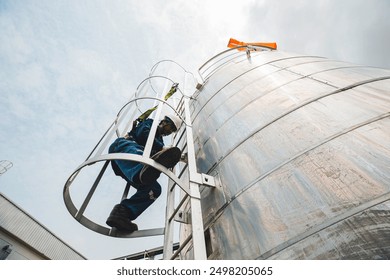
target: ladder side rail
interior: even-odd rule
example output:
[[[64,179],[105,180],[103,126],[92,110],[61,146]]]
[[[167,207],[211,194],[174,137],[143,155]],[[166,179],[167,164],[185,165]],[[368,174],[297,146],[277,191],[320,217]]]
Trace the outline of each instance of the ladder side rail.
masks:
[[[188,198],[190,194],[185,192],[183,197],[178,204],[170,216],[167,216],[169,221],[172,221],[175,216],[179,211],[181,207],[184,203],[187,198]],[[188,165],[187,163],[184,168],[181,171],[178,177],[181,179],[182,176],[187,169]],[[170,190],[171,191],[173,191],[173,187],[174,189],[177,184],[174,184]]]
[[[164,244],[164,252],[163,259],[169,260],[173,253],[173,248],[172,250],[174,235],[174,221],[173,219],[179,210],[185,199],[184,198],[175,209],[175,199],[176,195],[175,193],[177,184],[173,180],[169,179],[167,194],[166,212]],[[187,163],[184,168],[181,169],[179,173],[178,178],[182,179],[181,178],[186,170],[187,170]],[[185,193],[186,199],[190,194]],[[175,172],[176,173],[178,172],[176,167]]]
[[[163,259],[167,260],[168,258],[169,260],[173,253],[174,226],[174,223],[173,223],[167,218],[166,218],[165,223],[164,245],[163,255]],[[168,186],[172,185],[172,187],[169,187],[167,193],[166,213],[166,217],[169,217],[171,216],[174,211],[175,193],[175,184],[176,183],[171,180],[169,180]]]
[[[189,234],[185,240],[181,243],[179,247],[171,257],[171,260],[174,260],[181,252],[187,245],[191,240],[192,238],[192,234]]]
[[[190,187],[191,195],[190,199],[191,203],[191,221],[193,241],[194,257],[195,260],[207,260],[204,231],[202,214],[199,188],[199,184],[194,182],[190,182]]]
[[[194,255],[194,259],[207,259],[204,233],[203,222],[200,199],[201,199],[199,188],[202,181],[201,176],[197,171],[196,165],[194,144],[193,139],[192,123],[190,113],[189,102],[189,98],[184,99],[185,111],[187,141],[188,163],[189,176],[190,184],[189,186],[190,190],[191,212],[191,220],[193,241]]]
[[[183,203],[179,203],[179,205],[175,210],[175,199],[176,193],[175,195],[176,188],[175,188],[177,184],[170,179],[168,185],[166,209],[166,213],[164,243],[163,260],[170,260],[174,252],[173,250],[174,232],[174,222],[173,218],[179,210],[182,204]],[[179,126],[178,130],[182,133],[176,133],[172,138],[172,142],[174,146],[179,146],[181,139],[184,139],[183,135],[185,134],[186,128],[185,125],[182,130]],[[183,115],[180,111],[184,110],[183,103],[184,97],[183,95],[179,102],[179,104],[175,104],[177,114],[181,116]],[[184,168],[181,169],[177,178],[181,178],[187,168],[188,164],[186,164]],[[177,135],[180,135],[177,141],[176,140]],[[176,173],[178,172],[177,167],[175,169]],[[186,193],[186,197],[188,197],[188,193]]]

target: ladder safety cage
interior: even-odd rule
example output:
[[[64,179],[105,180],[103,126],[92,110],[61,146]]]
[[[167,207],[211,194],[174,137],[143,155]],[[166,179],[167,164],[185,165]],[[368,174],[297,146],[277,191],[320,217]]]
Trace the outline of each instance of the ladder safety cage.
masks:
[[[206,181],[201,178],[210,177],[206,180],[209,186],[216,186],[210,176],[197,173],[189,103],[190,97],[185,95],[172,79],[162,76],[150,76],[139,84],[133,98],[120,109],[115,119],[106,131],[83,163],[77,167],[66,182],[63,191],[64,202],[70,214],[80,223],[89,229],[101,234],[114,237],[131,238],[164,235],[164,245],[163,255],[164,259],[175,259],[186,244],[179,246],[174,255],[174,226],[175,218],[184,204],[189,201],[191,210],[192,238],[193,242],[195,259],[207,259],[206,253],[199,187]],[[152,167],[160,171],[168,177],[167,198],[165,220],[165,227],[139,230],[129,234],[100,224],[87,217],[85,212],[106,173],[108,165],[113,160],[126,160],[138,162]],[[179,147],[184,155],[180,170],[177,166],[170,170],[150,158],[151,151],[158,124],[163,112],[168,110],[177,116],[183,121],[175,136],[173,145]],[[153,123],[142,155],[122,153],[108,153],[108,148],[116,137],[122,137],[128,132],[133,121],[144,112],[146,107],[150,106],[153,102]],[[75,180],[81,171],[98,162],[104,163],[79,208],[78,209],[72,199],[70,189]],[[181,96],[179,102],[173,106],[168,98],[164,98],[166,90],[159,94],[155,88],[151,90],[158,96],[148,96],[144,89],[147,81],[151,88],[153,79],[165,79],[166,83],[176,87]],[[119,201],[126,199],[131,187],[129,183],[125,182],[125,186]],[[183,198],[178,202],[175,196],[177,186],[180,190]]]

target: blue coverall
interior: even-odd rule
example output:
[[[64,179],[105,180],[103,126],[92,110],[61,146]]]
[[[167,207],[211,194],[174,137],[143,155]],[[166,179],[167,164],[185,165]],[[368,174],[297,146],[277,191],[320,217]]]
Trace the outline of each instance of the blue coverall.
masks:
[[[134,195],[129,198],[122,201],[121,204],[130,209],[131,213],[130,220],[134,220],[156,200],[161,194],[161,185],[156,181],[148,185],[141,184],[139,177],[140,172],[144,165],[138,162],[125,160],[115,160],[111,161],[112,167],[116,175],[120,176],[133,186],[137,191]],[[144,150],[153,121],[153,119],[146,119],[138,124],[130,133],[129,131],[130,139],[126,139],[122,137],[116,139],[109,148],[109,153],[126,153],[142,155]],[[162,150],[164,143],[162,137],[156,135],[152,147],[151,156]]]

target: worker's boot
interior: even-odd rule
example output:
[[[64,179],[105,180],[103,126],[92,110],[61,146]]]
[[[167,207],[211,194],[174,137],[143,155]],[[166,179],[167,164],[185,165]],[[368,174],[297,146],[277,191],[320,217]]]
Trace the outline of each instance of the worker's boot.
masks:
[[[138,230],[138,226],[129,219],[129,218],[131,214],[131,210],[124,206],[120,204],[116,204],[118,205],[115,205],[108,218],[106,222],[108,226],[117,228],[117,230],[121,231],[125,231],[128,233]]]
[[[170,168],[174,167],[179,161],[181,157],[181,151],[179,148],[175,147],[171,147],[171,148],[166,149],[159,152],[155,154],[152,158],[153,160],[169,169]],[[148,165],[145,165],[142,169],[140,173],[140,180],[143,185],[147,185],[157,180],[161,173],[162,172]]]

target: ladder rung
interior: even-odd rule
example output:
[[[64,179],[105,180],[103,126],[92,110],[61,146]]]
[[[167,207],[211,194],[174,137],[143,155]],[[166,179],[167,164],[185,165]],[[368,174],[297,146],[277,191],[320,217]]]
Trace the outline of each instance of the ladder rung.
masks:
[[[189,235],[180,246],[176,251],[171,257],[171,260],[174,260],[184,248],[189,242],[192,238],[192,234],[189,234]]]
[[[165,228],[155,228],[153,229],[139,230],[129,234],[113,229],[110,230],[109,235],[115,237],[122,237],[133,238],[144,237],[153,236],[164,235],[165,231]]]
[[[180,141],[184,139],[183,137],[186,131],[186,129],[183,129],[181,133],[179,134],[175,135],[174,139],[176,140],[177,136],[178,135],[179,135],[178,139],[175,146],[179,146],[177,145],[181,142]],[[183,144],[186,145],[186,143]]]

